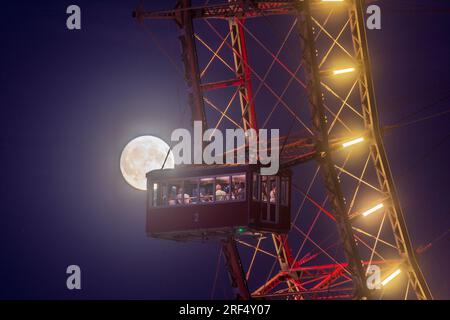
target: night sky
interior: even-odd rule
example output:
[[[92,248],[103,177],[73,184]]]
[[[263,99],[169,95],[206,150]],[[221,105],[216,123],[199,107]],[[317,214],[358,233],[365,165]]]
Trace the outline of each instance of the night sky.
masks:
[[[168,141],[173,128],[189,125],[189,117],[182,118],[187,103],[184,80],[166,56],[155,46],[146,30],[132,19],[131,14],[139,0],[105,1],[78,1],[18,1],[3,3],[0,15],[1,57],[0,78],[1,142],[0,269],[0,299],[114,299],[209,298],[216,265],[218,244],[184,244],[147,238],[145,231],[145,193],[134,190],[122,178],[119,168],[119,155],[126,143],[137,136],[151,134]],[[409,9],[425,3],[432,7],[448,6],[447,1],[417,1],[379,1],[382,11],[382,30],[369,32],[369,42],[381,122],[385,125],[393,124],[429,105],[434,104],[412,119],[448,109],[450,98],[450,17],[448,13],[424,13]],[[414,247],[425,245],[445,232],[450,228],[449,196],[450,114],[392,131],[384,139]],[[450,299],[450,279],[446,270],[450,263],[448,233],[418,258],[435,298]],[[153,32],[175,60],[180,57],[176,26],[169,21],[153,24]],[[69,31],[66,27],[66,8],[71,4],[80,5],[82,12],[82,31]],[[73,263],[82,268],[82,290],[69,291],[66,287],[66,267]],[[173,8],[173,1],[147,1],[147,8]]]

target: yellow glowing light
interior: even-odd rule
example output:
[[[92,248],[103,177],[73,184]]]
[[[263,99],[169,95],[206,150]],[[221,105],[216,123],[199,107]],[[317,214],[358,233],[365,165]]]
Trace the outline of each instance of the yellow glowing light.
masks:
[[[385,286],[387,284],[401,273],[401,269],[398,269],[395,271],[385,279],[381,282],[382,286]]]
[[[360,143],[364,141],[364,137],[359,137],[359,138],[343,143],[342,145],[344,148],[354,145],[358,143]]]
[[[367,216],[384,207],[384,205],[385,204],[381,203],[368,210],[362,213],[363,216]]]
[[[322,0],[322,2],[342,2],[345,0]]]
[[[354,72],[355,70],[355,68],[353,67],[349,67],[351,68],[348,68],[336,70],[333,71],[333,75],[338,75],[348,73]]]

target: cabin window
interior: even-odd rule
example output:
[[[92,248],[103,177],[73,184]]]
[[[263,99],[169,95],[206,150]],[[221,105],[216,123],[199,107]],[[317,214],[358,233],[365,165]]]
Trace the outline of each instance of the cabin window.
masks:
[[[234,200],[245,200],[246,196],[246,178],[245,174],[242,174],[238,175],[233,175],[232,178],[232,192],[231,199]]]
[[[183,181],[169,181],[168,186],[168,192],[167,190],[168,196],[168,205],[179,205],[183,204],[184,200],[183,199],[184,192],[183,185]]]
[[[159,187],[159,183],[153,183],[153,206],[157,206],[158,204],[158,199]]]
[[[279,210],[280,202],[280,191],[281,187],[280,182],[280,178],[277,176],[261,176],[261,190],[260,194],[263,205],[261,207],[261,221],[269,223],[278,223]]]
[[[200,181],[200,189],[199,187],[200,201],[201,203],[212,202],[214,198],[214,178],[201,178]]]
[[[269,194],[270,204],[268,208],[268,210],[269,222],[274,223],[278,223],[279,209],[280,201],[279,197],[280,189],[280,178],[277,176],[271,176],[270,179],[270,190]]]
[[[276,178],[275,176],[271,176],[270,178],[269,176],[269,197],[270,203],[275,204],[277,200],[279,191],[277,187]]]
[[[159,206],[166,205],[167,203],[167,185],[164,183],[156,182],[158,183],[153,183],[153,194],[152,205],[155,206]]]
[[[217,177],[216,180],[215,194],[215,198],[217,202],[230,200],[231,188],[230,181],[230,177],[228,176],[224,176],[222,177]]]
[[[184,199],[184,204],[194,204],[198,203],[198,187],[199,189],[198,183],[198,179],[196,178],[192,178],[184,181],[184,194],[185,192]]]
[[[167,183],[160,183],[161,193],[161,201],[157,204],[160,205],[167,205],[168,203],[168,188]]]
[[[212,202],[221,202],[233,200],[242,201],[246,199],[246,190],[247,186],[245,173],[240,173],[227,176],[192,178],[186,178],[182,180],[169,180],[166,182],[154,182],[150,184],[152,189],[150,201],[150,205],[155,206],[176,206],[196,204]]]
[[[252,196],[253,200],[258,201],[260,197],[259,196],[260,191],[259,190],[260,185],[259,182],[259,176],[257,173],[253,173],[252,186]]]
[[[261,176],[261,196],[260,198],[263,202],[267,202],[269,198],[268,185],[267,180],[267,176]]]
[[[270,209],[269,196],[270,190],[270,186],[269,188],[270,182],[268,176],[261,176],[261,199],[264,204],[261,207],[261,220],[265,222],[269,222]]]
[[[282,177],[281,180],[281,189],[280,193],[281,201],[281,205],[286,206],[288,206],[289,200],[289,181],[287,177]]]

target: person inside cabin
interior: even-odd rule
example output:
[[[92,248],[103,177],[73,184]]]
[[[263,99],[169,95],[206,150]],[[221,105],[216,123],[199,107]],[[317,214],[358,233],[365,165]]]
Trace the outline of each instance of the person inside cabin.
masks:
[[[277,190],[276,185],[273,185],[272,190],[270,192],[270,203],[274,203],[276,202],[277,194]]]
[[[245,197],[245,184],[242,182],[235,187],[237,191],[236,192],[236,199],[239,200],[243,200]]]
[[[268,198],[267,193],[267,183],[263,181],[261,185],[261,197],[263,202],[267,202]]]
[[[177,203],[180,204],[189,204],[190,202],[190,198],[189,194],[184,193],[184,189],[183,188],[179,188],[178,190],[177,199]]]
[[[216,197],[216,201],[222,201],[226,200],[227,194],[226,192],[222,190],[222,186],[219,184],[217,184],[216,187],[216,194],[215,192]]]
[[[198,189],[196,188],[195,187],[192,191],[192,197],[190,201],[190,203],[195,203],[193,204],[197,203],[198,199]]]
[[[168,201],[168,205],[171,206],[173,206],[177,204],[176,195],[174,192],[171,192],[169,195]]]
[[[227,194],[226,200],[235,200],[235,194],[237,190],[236,190],[234,185],[232,184],[225,186],[225,190]]]

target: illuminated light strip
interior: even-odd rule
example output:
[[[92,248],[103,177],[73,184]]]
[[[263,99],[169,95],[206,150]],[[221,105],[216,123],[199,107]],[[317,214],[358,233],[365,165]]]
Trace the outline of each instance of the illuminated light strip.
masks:
[[[381,203],[368,210],[362,213],[362,215],[366,217],[367,216],[384,207],[384,205],[385,204]]]
[[[364,137],[361,137],[344,143],[341,145],[345,148],[350,146],[364,141]]]
[[[355,68],[353,67],[349,68],[347,68],[338,70],[334,70],[333,73],[333,75],[338,75],[348,73],[354,72],[355,70]]]
[[[381,282],[382,286],[385,286],[387,284],[401,273],[401,269],[398,269],[395,271],[384,280]]]
[[[342,2],[345,0],[322,0],[322,2]]]

